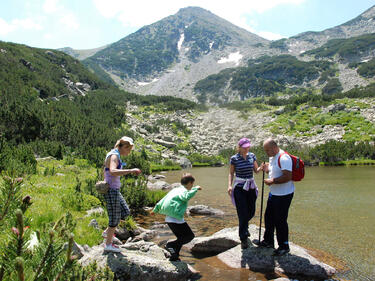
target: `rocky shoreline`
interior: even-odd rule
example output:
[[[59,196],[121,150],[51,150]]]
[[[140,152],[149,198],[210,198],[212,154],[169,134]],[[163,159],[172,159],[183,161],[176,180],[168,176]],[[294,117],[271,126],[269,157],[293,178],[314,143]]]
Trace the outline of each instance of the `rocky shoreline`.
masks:
[[[102,244],[91,248],[87,246],[82,247],[78,245],[75,247],[76,255],[80,257],[79,261],[83,266],[95,262],[102,268],[108,266],[119,280],[193,280],[198,280],[205,274],[195,270],[189,263],[182,261],[173,262],[169,261],[169,253],[161,247],[164,243],[157,244],[156,238],[170,231],[165,223],[155,222],[149,230],[139,227],[135,232],[135,236],[131,236],[127,230],[119,228],[116,232],[119,239],[118,243],[122,253],[104,253],[104,245]],[[238,227],[223,229],[207,237],[196,237],[188,244],[184,245],[184,249],[189,252],[198,259],[202,254],[208,256],[216,256],[224,264],[234,269],[247,269],[252,272],[272,273],[278,276],[288,276],[283,280],[291,280],[287,278],[326,279],[330,278],[336,273],[336,269],[322,262],[310,255],[309,251],[300,246],[290,243],[291,252],[285,256],[277,257],[272,256],[272,249],[257,247],[249,238],[249,248],[244,250],[240,246],[240,241],[238,237]],[[204,215],[217,215],[218,210],[214,212],[207,212],[213,208],[202,205],[191,206],[189,211],[196,209],[195,214]],[[250,238],[258,237],[259,228],[255,225],[249,225]]]

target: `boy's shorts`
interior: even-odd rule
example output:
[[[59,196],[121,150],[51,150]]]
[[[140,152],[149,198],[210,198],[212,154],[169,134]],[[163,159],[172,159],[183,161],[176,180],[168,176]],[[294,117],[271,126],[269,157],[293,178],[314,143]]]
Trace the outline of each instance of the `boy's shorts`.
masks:
[[[107,209],[109,220],[109,227],[115,227],[119,224],[120,220],[120,219],[124,219],[128,216],[130,215],[130,210],[119,189],[108,188],[110,189],[108,191],[104,196],[107,202]]]

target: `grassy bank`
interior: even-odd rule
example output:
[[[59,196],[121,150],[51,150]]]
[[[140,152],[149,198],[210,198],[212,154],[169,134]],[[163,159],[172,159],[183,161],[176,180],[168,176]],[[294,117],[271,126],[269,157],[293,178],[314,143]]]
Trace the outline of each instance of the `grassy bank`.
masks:
[[[63,160],[55,160],[51,160],[39,161],[37,167],[37,173],[29,176],[24,179],[22,190],[22,196],[30,195],[33,203],[26,214],[30,220],[30,228],[33,230],[39,230],[47,229],[68,212],[72,214],[73,220],[76,225],[73,232],[76,242],[80,244],[96,245],[102,241],[101,232],[108,226],[108,217],[106,211],[104,196],[98,194],[95,189],[95,182],[100,178],[99,171],[85,160],[79,159],[74,159],[73,163],[68,164]],[[142,203],[152,206],[165,195],[165,192],[147,190],[147,189],[140,186],[143,182],[135,182],[135,189],[139,190],[141,194],[124,194],[129,206],[136,204],[132,201],[137,201],[141,195],[145,198]],[[88,215],[87,211],[97,207],[102,207],[105,212]],[[90,221],[94,219],[98,222],[99,229],[89,226]],[[130,216],[129,220],[125,222],[128,227],[136,224]],[[131,187],[127,188],[128,184],[125,184],[125,190],[131,190]],[[137,210],[131,214],[136,215]]]
[[[345,161],[327,162],[319,162],[319,166],[343,166],[360,165],[375,165],[375,160],[369,159],[364,159],[362,160],[349,160]]]

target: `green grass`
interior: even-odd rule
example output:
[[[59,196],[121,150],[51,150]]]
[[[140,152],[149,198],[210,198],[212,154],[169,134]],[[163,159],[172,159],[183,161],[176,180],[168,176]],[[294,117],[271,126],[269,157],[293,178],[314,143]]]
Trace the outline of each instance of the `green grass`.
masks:
[[[285,134],[297,136],[310,136],[318,134],[322,132],[322,127],[329,125],[335,126],[340,125],[346,129],[342,139],[348,141],[371,141],[375,133],[375,126],[361,115],[359,111],[353,111],[349,112],[345,111],[340,111],[333,113],[323,113],[321,109],[316,107],[311,107],[300,110],[306,104],[303,104],[295,111],[285,113],[278,116],[275,121],[264,126],[264,128],[268,129],[275,134]],[[368,104],[361,102],[347,99],[343,99],[338,102],[348,104],[347,109],[353,106],[357,106],[361,108],[367,108]]]
[[[100,206],[100,201],[95,197],[85,193],[81,192],[83,199],[83,208],[79,211],[75,210],[66,202],[71,199],[78,197],[74,194],[77,183],[77,177],[82,184],[80,188],[85,189],[85,179],[94,179],[96,176],[96,169],[88,165],[86,160],[76,160],[74,165],[65,165],[63,160],[49,160],[38,163],[37,174],[29,177],[25,179],[22,191],[23,195],[31,195],[33,203],[26,214],[31,222],[29,227],[33,230],[47,228],[51,227],[58,219],[66,213],[70,212],[77,224],[74,233],[76,242],[80,244],[96,245],[101,240],[100,231],[88,226],[89,222],[94,218],[98,221],[100,228],[103,229],[107,226],[108,220],[106,213],[101,216],[93,215],[89,217],[85,217],[87,210],[95,206]],[[51,169],[53,166],[57,174],[44,176],[44,170],[47,168]]]

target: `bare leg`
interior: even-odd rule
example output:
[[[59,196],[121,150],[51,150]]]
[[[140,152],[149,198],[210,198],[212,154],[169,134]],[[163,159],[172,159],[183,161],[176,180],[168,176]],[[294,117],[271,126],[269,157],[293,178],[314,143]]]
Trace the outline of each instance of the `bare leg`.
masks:
[[[106,245],[112,244],[112,240],[115,232],[116,227],[108,227],[106,231],[107,233]]]

